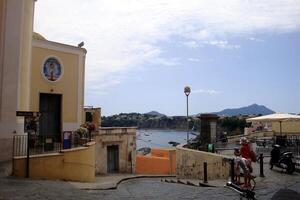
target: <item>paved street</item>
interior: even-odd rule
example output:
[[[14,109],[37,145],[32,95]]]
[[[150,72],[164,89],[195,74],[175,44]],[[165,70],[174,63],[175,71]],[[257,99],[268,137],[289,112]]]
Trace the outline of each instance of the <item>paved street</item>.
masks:
[[[15,179],[17,178],[8,177],[10,178],[0,178],[0,200],[13,199],[31,199],[35,200],[46,199],[105,199],[111,200],[116,199],[170,199],[174,200],[185,199],[215,199],[230,200],[239,199],[239,195],[235,192],[228,188],[222,187],[218,187],[214,188],[189,186],[175,183],[171,183],[161,182],[161,178],[142,178],[125,181],[119,184],[117,189],[113,190],[85,190],[79,189],[79,183],[59,181],[37,180]],[[259,163],[254,164],[254,173],[257,177],[256,180],[257,184],[255,190],[257,199],[271,199],[274,194],[281,189],[289,189],[300,193],[300,173],[295,173],[290,175],[283,173],[279,169],[269,170],[268,161],[269,163],[269,158],[265,158],[264,173],[266,177],[261,179],[259,176]],[[111,184],[110,182],[115,178],[119,183],[119,180],[112,176],[111,179],[109,177],[97,178],[100,184]]]
[[[10,178],[8,179],[1,179],[0,186],[0,199],[74,199],[150,199],[218,199],[221,197],[224,199],[233,199],[238,196],[229,189],[223,188],[205,188],[195,187],[178,184],[173,184],[161,182],[159,178],[147,179],[138,179],[126,181],[120,184],[117,190],[80,190],[75,188],[69,183],[60,181],[20,180]]]
[[[238,194],[228,188],[220,187],[216,188],[198,187],[189,186],[178,184],[161,182],[159,178],[144,178],[125,181],[120,184],[116,190],[81,190],[73,186],[74,185],[67,182],[59,181],[32,180],[9,178],[0,178],[0,200],[5,199],[88,199],[159,199],[171,199],[175,200],[184,199],[221,199],[226,200],[239,199]],[[259,177],[256,191],[258,199],[269,199],[280,189],[287,188],[296,191],[300,193],[300,177],[298,173],[293,175],[288,175],[275,171],[266,171],[266,176],[268,176],[261,181]]]

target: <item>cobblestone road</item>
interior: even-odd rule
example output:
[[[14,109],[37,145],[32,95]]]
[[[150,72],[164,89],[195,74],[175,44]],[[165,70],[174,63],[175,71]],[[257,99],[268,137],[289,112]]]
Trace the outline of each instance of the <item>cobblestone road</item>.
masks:
[[[126,181],[120,184],[116,190],[82,190],[78,189],[71,183],[60,181],[34,180],[18,179],[9,177],[11,178],[0,178],[0,200],[13,199],[13,200],[26,199],[34,200],[47,199],[52,200],[63,199],[76,199],[80,200],[91,199],[111,200],[118,199],[141,199],[145,200],[158,199],[166,200],[193,199],[215,199],[230,200],[239,199],[239,195],[235,192],[228,188],[220,187],[216,188],[196,187],[179,184],[161,182],[160,178],[136,179]],[[279,189],[290,189],[300,193],[300,174],[296,173],[289,175],[281,172],[279,169],[269,170],[268,161],[268,157],[265,160],[264,170],[265,178],[256,177],[257,185],[255,190],[257,199],[261,200],[270,199]],[[254,173],[257,177],[259,174],[259,165],[254,163]]]
[[[116,199],[143,199],[147,200],[154,199],[171,199],[175,200],[184,199],[215,199],[230,200],[239,199],[238,194],[231,190],[223,187],[215,188],[195,187],[178,184],[161,182],[159,178],[147,179],[138,179],[126,181],[120,184],[116,190],[80,190],[73,187],[70,183],[61,181],[31,180],[8,178],[0,178],[0,199],[31,199],[35,200],[46,199],[107,199],[111,200]],[[272,171],[267,173],[268,175],[275,174],[275,176],[264,180],[258,183],[256,192],[258,199],[270,199],[279,189],[288,188],[296,191],[300,193],[300,185],[299,174],[295,174],[291,176]],[[278,180],[278,182],[271,181],[273,180]]]

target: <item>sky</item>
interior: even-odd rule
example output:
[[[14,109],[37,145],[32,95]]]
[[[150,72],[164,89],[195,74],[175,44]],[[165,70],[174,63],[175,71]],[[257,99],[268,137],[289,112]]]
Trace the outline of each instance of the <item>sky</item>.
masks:
[[[85,106],[102,107],[102,115],[106,116],[121,113],[135,112],[144,113],[154,110],[167,115],[186,115],[186,97],[183,91],[185,86],[191,86],[191,93],[189,97],[189,114],[220,111],[226,108],[235,108],[249,105],[255,103],[266,106],[277,112],[285,112],[300,113],[300,94],[299,90],[300,82],[300,0],[156,0],[38,0],[35,6],[34,30],[50,40],[77,46],[82,40],[87,51],[85,81]]]

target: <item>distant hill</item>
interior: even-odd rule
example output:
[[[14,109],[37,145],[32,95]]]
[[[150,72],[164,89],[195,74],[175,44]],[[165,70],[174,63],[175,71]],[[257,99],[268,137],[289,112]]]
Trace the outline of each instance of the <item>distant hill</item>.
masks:
[[[252,105],[245,107],[229,109],[225,109],[219,112],[216,112],[214,113],[220,116],[229,116],[246,115],[260,115],[258,114],[264,115],[271,114],[275,113],[275,112],[268,108],[262,105],[252,104]]]
[[[158,113],[154,111],[155,112],[144,113],[146,114],[134,113],[121,113],[117,115],[109,116],[102,116],[101,119],[101,123],[102,127],[130,127],[134,126],[143,129],[167,129],[186,130],[186,117],[182,116],[176,116],[168,117],[160,113]],[[194,122],[189,123],[191,129],[193,126],[197,127]],[[157,116],[157,115],[161,115],[162,116]]]
[[[143,114],[149,115],[161,117],[165,116],[167,116],[156,111],[150,111],[152,112],[145,113]]]

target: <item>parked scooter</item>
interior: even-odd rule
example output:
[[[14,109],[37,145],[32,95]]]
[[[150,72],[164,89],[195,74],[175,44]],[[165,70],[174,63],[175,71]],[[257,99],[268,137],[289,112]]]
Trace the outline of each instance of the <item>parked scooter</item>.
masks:
[[[281,146],[276,144],[277,145],[274,145],[272,150],[271,153],[270,168],[272,171],[273,167],[274,166],[275,166],[279,168],[284,169],[288,174],[292,174],[295,170],[295,160],[293,156],[293,153],[288,151],[282,153],[280,152]]]

